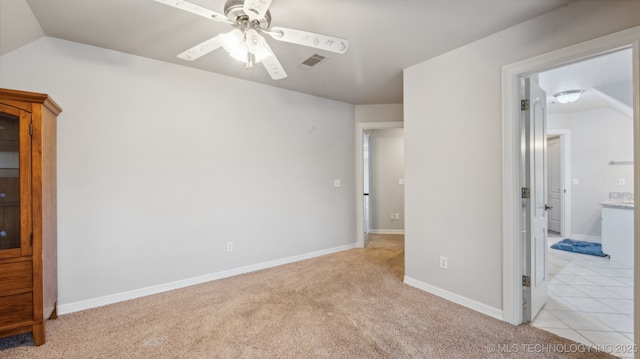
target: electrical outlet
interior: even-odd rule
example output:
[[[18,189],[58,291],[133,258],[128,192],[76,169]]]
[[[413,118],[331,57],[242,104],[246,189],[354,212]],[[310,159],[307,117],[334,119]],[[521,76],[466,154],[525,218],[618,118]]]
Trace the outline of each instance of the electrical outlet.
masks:
[[[395,213],[394,218],[396,219],[394,220],[399,220],[400,218],[400,214],[399,213]]]
[[[441,256],[440,257],[440,268],[445,269],[449,268],[448,267],[448,261],[447,257]]]
[[[233,250],[233,242],[227,242],[226,246],[227,250],[227,252],[232,252]]]

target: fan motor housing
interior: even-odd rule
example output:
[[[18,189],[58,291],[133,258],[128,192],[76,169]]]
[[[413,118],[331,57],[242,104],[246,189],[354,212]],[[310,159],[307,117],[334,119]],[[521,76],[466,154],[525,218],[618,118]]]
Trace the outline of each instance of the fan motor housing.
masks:
[[[224,9],[224,13],[228,20],[238,24],[241,21],[249,18],[249,16],[245,13],[243,8],[244,4],[244,0],[228,0],[225,4]],[[263,30],[268,30],[270,26],[271,20],[271,15],[268,9],[263,19],[255,20],[259,26]]]

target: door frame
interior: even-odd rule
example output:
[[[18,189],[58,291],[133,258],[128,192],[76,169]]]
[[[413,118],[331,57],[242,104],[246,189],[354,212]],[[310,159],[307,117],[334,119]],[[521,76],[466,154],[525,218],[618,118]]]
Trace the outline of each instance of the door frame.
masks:
[[[363,202],[364,200],[363,209],[363,233],[370,233],[371,227],[370,199],[371,185],[371,151],[370,142],[371,132],[368,130],[364,130],[362,137],[363,142],[362,151],[363,166],[362,167],[363,181],[361,182],[363,185]],[[364,155],[364,146],[366,142],[367,148],[367,157],[365,162]],[[366,193],[364,188],[366,183],[368,190]]]
[[[572,209],[571,205],[572,197],[571,156],[571,148],[570,129],[547,129],[547,135],[558,135],[560,140],[561,152],[561,164],[562,184],[565,191],[562,195],[561,200],[562,205],[561,220],[561,236],[568,238],[572,237],[572,219],[571,214]]]
[[[608,53],[630,48],[632,49],[634,120],[634,158],[640,159],[640,26],[630,29],[521,61],[502,68],[502,118],[503,142],[503,320],[515,325],[521,324],[523,319],[522,306],[523,301],[522,280],[525,247],[521,239],[521,212],[520,151],[520,80],[525,77],[558,67]],[[640,288],[640,211],[634,211],[634,251],[635,255],[634,290],[634,314],[640,315],[640,295],[637,295]],[[634,193],[640,193],[640,164],[637,160],[634,165]],[[640,321],[636,321],[634,329],[635,333],[635,343],[640,343]]]
[[[356,184],[355,188],[356,218],[356,246],[360,248],[364,247],[364,217],[363,198],[364,188],[363,183],[364,179],[363,170],[364,165],[363,156],[363,135],[366,130],[386,129],[399,128],[404,128],[404,121],[389,121],[387,122],[360,122],[356,123],[355,137],[356,175],[355,173]]]

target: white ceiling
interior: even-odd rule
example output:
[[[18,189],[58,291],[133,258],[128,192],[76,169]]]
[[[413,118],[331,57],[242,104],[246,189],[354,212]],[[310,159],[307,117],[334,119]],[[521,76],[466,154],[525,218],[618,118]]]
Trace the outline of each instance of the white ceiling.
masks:
[[[553,113],[567,113],[583,111],[599,108],[610,107],[627,115],[631,116],[633,106],[632,63],[632,49],[627,49],[592,58],[547,71],[539,74],[539,84],[546,91],[548,99],[548,112]],[[585,91],[578,101],[568,104],[554,103],[553,94],[570,90],[581,90]]]
[[[566,5],[574,0],[275,0],[271,6],[272,25],[320,33],[349,39],[351,45],[345,55],[329,53],[330,59],[310,70],[298,65],[317,50],[310,48],[267,39],[289,76],[284,80],[273,81],[259,64],[252,70],[245,70],[242,64],[232,59],[221,49],[192,62],[177,59],[177,54],[222,32],[230,31],[230,26],[175,9],[151,0],[0,0],[0,55],[45,35],[201,69],[207,71],[354,104],[402,103],[402,73],[403,69],[491,34]],[[192,3],[223,13],[224,0],[191,0]]]

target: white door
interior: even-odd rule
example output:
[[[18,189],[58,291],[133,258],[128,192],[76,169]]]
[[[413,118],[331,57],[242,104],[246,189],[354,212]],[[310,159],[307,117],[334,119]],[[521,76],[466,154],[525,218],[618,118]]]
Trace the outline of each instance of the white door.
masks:
[[[549,230],[556,232],[561,233],[561,215],[563,210],[562,205],[563,180],[562,171],[562,164],[561,160],[562,152],[562,146],[560,136],[555,136],[547,138],[548,164],[548,201],[550,208],[548,212],[549,216],[549,223],[548,221]]]
[[[524,155],[524,180],[525,188],[529,189],[529,198],[524,199],[526,230],[524,231],[526,256],[524,273],[529,283],[524,286],[524,309],[523,318],[525,322],[533,320],[546,301],[547,293],[547,273],[546,266],[547,244],[547,208],[546,201],[547,197],[546,182],[546,94],[532,79],[526,78],[525,83],[525,97],[528,101],[528,105],[524,111],[524,138],[525,142]]]
[[[370,232],[370,197],[371,171],[370,148],[370,133],[364,131],[363,136],[363,197],[364,231],[365,235]]]

